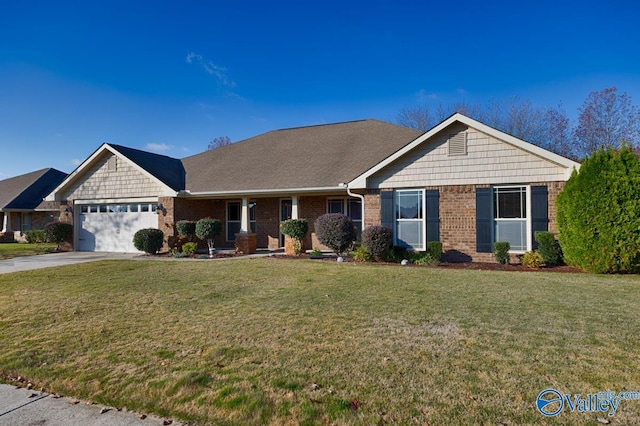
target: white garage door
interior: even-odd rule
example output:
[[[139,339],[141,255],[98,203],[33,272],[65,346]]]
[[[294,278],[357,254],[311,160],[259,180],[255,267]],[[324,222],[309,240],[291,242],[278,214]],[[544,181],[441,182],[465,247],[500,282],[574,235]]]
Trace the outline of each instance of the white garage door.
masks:
[[[115,204],[83,205],[77,206],[79,227],[76,249],[80,251],[119,252],[137,252],[133,244],[133,236],[139,230],[145,228],[158,228],[157,203],[142,203],[140,204]]]

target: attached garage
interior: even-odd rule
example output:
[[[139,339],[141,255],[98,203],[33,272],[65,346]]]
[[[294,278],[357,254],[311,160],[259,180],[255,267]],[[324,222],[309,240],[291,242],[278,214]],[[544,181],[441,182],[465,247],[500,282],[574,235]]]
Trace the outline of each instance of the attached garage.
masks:
[[[74,224],[73,250],[82,251],[119,252],[138,252],[133,245],[133,236],[138,230],[146,228],[159,228],[158,201],[159,197],[176,197],[185,187],[185,170],[180,160],[134,149],[105,143],[74,171],[47,197],[47,201],[61,201],[65,212],[60,219]]]
[[[133,244],[133,236],[139,230],[145,228],[158,228],[157,203],[122,203],[120,204],[103,204],[81,205],[76,206],[78,217],[76,222],[79,226],[77,232],[76,251],[121,252],[138,252]]]

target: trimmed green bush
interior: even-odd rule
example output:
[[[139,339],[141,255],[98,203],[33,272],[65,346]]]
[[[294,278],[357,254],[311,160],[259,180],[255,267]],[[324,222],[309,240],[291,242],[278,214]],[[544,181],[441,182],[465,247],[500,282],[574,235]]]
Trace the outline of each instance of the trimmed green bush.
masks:
[[[27,242],[33,244],[38,243],[42,243],[46,242],[46,237],[44,229],[40,229],[42,230],[29,230],[24,232]]]
[[[431,257],[439,262],[441,260],[443,252],[442,245],[443,244],[439,241],[431,241],[427,242],[427,252]]]
[[[640,273],[640,201],[640,162],[630,146],[624,144],[619,151],[611,149],[601,149],[584,160],[579,170],[574,172],[557,198],[557,218],[559,233],[559,240],[565,263],[595,273]]]
[[[155,254],[162,248],[164,236],[163,232],[161,230],[153,228],[146,228],[138,231],[134,234],[133,240],[134,246],[137,250],[142,251],[148,254]]]
[[[308,224],[307,220],[303,219],[290,219],[281,223],[280,227],[280,231],[285,235],[290,237],[293,241],[293,248],[296,255],[300,253],[303,240],[308,231]]]
[[[45,224],[45,228],[44,226],[45,240],[48,242],[56,243],[57,246],[56,249],[59,249],[61,243],[70,241],[73,235],[73,228],[71,224],[56,221]]]
[[[209,218],[203,218],[196,222],[195,230],[196,236],[202,240],[206,240],[210,251],[214,250],[214,241],[217,236],[222,232],[222,224],[220,220]]]
[[[534,235],[535,240],[539,243],[538,251],[544,263],[548,266],[554,266],[561,262],[562,258],[562,251],[558,242],[553,233],[544,231],[537,231]]]
[[[355,235],[353,223],[349,217],[343,214],[337,213],[328,213],[318,217],[315,222],[315,226],[316,236],[320,243],[328,247],[336,253],[341,254],[352,245],[355,239]]]
[[[523,254],[522,260],[522,265],[529,268],[539,268],[544,262],[543,258],[538,251],[528,251]]]
[[[510,248],[510,242],[494,242],[494,252],[497,262],[501,264],[509,264],[510,258],[509,252]]]
[[[188,242],[182,245],[182,252],[186,255],[193,255],[197,250],[197,243],[195,242]]]
[[[393,243],[393,234],[391,230],[383,226],[376,226],[368,226],[362,233],[362,246],[371,256],[377,260],[386,260],[389,256]]]
[[[195,235],[196,221],[182,220],[176,223],[176,230],[180,236],[185,238],[189,238]]]

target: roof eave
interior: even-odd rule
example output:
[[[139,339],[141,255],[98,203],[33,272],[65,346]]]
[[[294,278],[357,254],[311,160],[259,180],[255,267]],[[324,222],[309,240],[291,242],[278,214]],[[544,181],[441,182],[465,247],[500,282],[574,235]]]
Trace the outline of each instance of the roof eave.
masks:
[[[289,188],[275,189],[262,189],[240,190],[211,191],[193,192],[187,190],[178,192],[178,196],[197,198],[211,198],[215,197],[224,198],[238,197],[257,196],[277,196],[290,195],[313,194],[331,193],[340,192],[346,192],[346,186],[336,185],[337,186],[317,187]]]

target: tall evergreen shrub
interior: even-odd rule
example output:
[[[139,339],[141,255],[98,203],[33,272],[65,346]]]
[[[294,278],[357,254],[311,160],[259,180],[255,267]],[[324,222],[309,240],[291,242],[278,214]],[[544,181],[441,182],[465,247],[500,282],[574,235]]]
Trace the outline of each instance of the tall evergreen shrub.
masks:
[[[625,145],[618,151],[611,149],[602,149],[589,156],[582,164],[579,171],[574,171],[557,199],[557,217],[559,232],[559,240],[566,263],[595,273],[633,273],[640,272],[640,162],[630,146]]]

